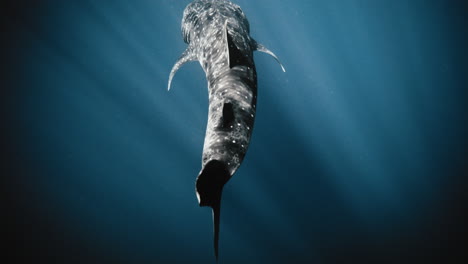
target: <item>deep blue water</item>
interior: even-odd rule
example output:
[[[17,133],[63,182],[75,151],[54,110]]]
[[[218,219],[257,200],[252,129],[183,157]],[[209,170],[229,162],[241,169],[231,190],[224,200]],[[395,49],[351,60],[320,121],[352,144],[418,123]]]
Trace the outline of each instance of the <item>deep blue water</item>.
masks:
[[[467,6],[461,1],[305,1],[237,0],[250,20],[252,36],[276,53],[286,67],[286,74],[270,56],[255,53],[259,88],[257,117],[251,144],[244,163],[223,190],[220,242],[220,263],[453,263],[465,256],[462,240],[466,238],[466,179],[468,175],[467,134]],[[18,260],[52,263],[213,263],[211,209],[198,207],[193,185],[199,172],[208,108],[206,80],[199,63],[186,64],[176,75],[170,93],[166,89],[168,73],[186,46],[181,37],[180,26],[183,10],[189,1],[152,0],[138,1],[88,1],[13,1],[2,6],[3,42],[2,110],[4,114],[3,131],[5,206],[7,251]]]

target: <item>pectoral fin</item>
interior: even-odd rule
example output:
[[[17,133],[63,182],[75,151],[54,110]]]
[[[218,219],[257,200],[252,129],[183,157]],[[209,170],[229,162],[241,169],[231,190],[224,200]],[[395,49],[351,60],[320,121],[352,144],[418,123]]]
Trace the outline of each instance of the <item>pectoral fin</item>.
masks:
[[[197,60],[197,58],[195,54],[192,50],[190,46],[183,52],[183,53],[178,60],[174,65],[171,71],[169,76],[168,87],[168,92],[170,89],[172,80],[175,74],[182,66],[183,65],[188,62],[195,61]]]
[[[253,40],[253,45],[255,49],[255,50],[271,55],[280,65],[283,71],[284,72],[285,72],[285,68],[284,67],[276,55],[271,51],[261,44],[256,42],[257,41]]]

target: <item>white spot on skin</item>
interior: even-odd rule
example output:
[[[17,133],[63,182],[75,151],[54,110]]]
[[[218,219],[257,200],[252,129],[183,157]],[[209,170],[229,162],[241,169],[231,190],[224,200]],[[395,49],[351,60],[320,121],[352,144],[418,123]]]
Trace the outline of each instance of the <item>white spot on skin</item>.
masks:
[[[217,145],[224,142],[235,142],[235,145],[241,147],[238,155],[227,149],[219,150],[207,148],[208,154],[208,159],[215,157],[219,157],[217,151],[225,153],[227,151],[230,155],[235,154],[232,158],[228,158],[224,160],[229,166],[230,172],[234,172],[239,164],[243,156],[248,145],[243,143],[249,142],[250,134],[250,127],[246,126],[254,119],[249,120],[247,116],[251,114],[255,115],[255,108],[251,106],[254,101],[254,95],[252,89],[248,85],[240,87],[236,86],[237,80],[227,78],[222,82],[209,84],[208,89],[213,91],[210,98],[210,103],[214,107],[209,109],[217,111],[209,113],[206,138],[207,142],[204,147],[210,147],[211,144],[217,141]],[[199,59],[205,71],[210,73],[212,78],[216,79],[220,77],[220,73],[219,69],[225,70],[229,65],[226,61],[225,47],[223,41],[225,34],[224,28],[220,29],[217,25],[227,19],[229,20],[228,29],[230,33],[235,32],[234,36],[241,39],[238,41],[241,46],[241,50],[250,50],[248,41],[250,40],[244,24],[236,19],[238,17],[227,18],[224,13],[219,13],[211,8],[209,11],[204,9],[205,15],[200,17],[200,23],[196,25],[197,31],[184,37],[197,41],[194,46],[198,54],[200,54]],[[232,100],[239,103],[238,109],[242,109],[242,118],[247,118],[244,120],[235,120],[240,123],[234,123],[227,125],[231,127],[228,131],[219,131],[216,129],[222,114],[223,113],[216,113],[223,109],[219,102],[224,102],[227,100]],[[252,67],[249,67],[246,73],[246,67],[241,67],[242,76],[250,77],[254,76]],[[184,36],[193,31],[193,24],[187,24]],[[251,54],[243,54],[248,58]],[[246,127],[249,132],[242,131]],[[207,23],[208,18],[213,24]],[[243,12],[240,10],[236,10],[236,12]],[[247,36],[245,40],[242,36]]]
[[[232,143],[236,143],[235,139],[234,141],[233,139]]]

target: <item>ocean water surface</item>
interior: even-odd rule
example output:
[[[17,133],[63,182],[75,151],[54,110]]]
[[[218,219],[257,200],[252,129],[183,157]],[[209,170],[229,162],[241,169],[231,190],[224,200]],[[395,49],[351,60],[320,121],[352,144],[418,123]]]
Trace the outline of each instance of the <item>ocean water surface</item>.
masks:
[[[250,22],[252,37],[276,53],[287,69],[284,74],[274,59],[262,53],[255,53],[258,76],[258,109],[251,144],[242,166],[225,187],[222,202],[219,263],[462,263],[466,255],[461,241],[466,238],[466,220],[467,133],[467,6],[461,1],[375,1],[237,0]],[[3,46],[2,109],[4,113],[4,185],[6,250],[20,263],[196,263],[214,263],[211,210],[198,206],[194,188],[199,171],[208,110],[208,96],[205,74],[198,63],[187,64],[175,76],[170,93],[166,90],[169,71],[186,46],[181,37],[180,25],[183,10],[190,1],[156,0],[122,1],[46,1],[8,1],[2,4]]]

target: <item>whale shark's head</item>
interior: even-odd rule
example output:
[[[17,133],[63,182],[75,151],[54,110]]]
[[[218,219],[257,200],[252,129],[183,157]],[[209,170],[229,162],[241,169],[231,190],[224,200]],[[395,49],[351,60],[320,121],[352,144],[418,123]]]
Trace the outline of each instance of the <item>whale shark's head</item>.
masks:
[[[229,19],[231,23],[229,24],[235,24],[239,27],[243,28],[247,33],[250,33],[250,28],[249,23],[245,15],[239,6],[227,0],[197,0],[192,2],[185,8],[181,25],[181,28],[184,41],[188,44],[192,43],[200,34],[201,31],[206,31],[210,27],[222,27],[225,20]]]

